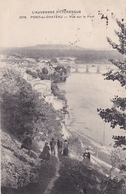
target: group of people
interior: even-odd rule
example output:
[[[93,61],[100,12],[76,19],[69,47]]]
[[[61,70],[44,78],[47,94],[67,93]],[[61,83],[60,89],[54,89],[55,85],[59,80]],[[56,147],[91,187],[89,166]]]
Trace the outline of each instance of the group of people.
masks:
[[[63,154],[64,156],[68,156],[68,150],[69,152],[68,148],[69,144],[67,140],[64,140],[64,142],[60,139],[57,140],[59,141],[55,141],[53,137],[51,141],[50,142],[50,146],[47,141],[46,143],[45,141],[45,145],[42,152],[41,153],[39,157],[40,158],[44,160],[50,160],[50,151],[51,153],[51,154],[55,156],[56,154],[56,148],[58,152],[58,155],[62,155]],[[90,156],[91,158],[89,148],[87,147],[84,152],[83,157],[82,163],[86,166],[90,166]],[[30,150],[32,145],[32,140],[30,136],[26,135],[26,137],[23,142],[21,146],[21,148],[24,148]]]
[[[69,144],[67,140],[64,140],[64,142],[60,139],[58,139],[57,143],[54,139],[53,137],[51,141],[50,142],[50,146],[47,141],[46,143],[45,141],[45,145],[42,152],[39,157],[40,158],[44,160],[50,160],[50,151],[51,153],[51,154],[55,156],[56,154],[56,147],[58,151],[58,155],[62,155],[63,154],[64,156],[68,156],[68,148]]]

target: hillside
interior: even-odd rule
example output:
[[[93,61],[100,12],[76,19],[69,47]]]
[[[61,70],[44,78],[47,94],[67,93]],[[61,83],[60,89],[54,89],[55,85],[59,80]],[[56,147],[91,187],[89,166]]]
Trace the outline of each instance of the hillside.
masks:
[[[41,44],[39,45],[27,47],[25,48],[32,49],[47,50],[85,50],[83,48],[78,46],[72,45],[68,45],[54,44]]]
[[[87,63],[108,63],[108,60],[112,58],[113,59],[118,59],[123,60],[123,57],[117,52],[113,50],[109,51],[103,50],[90,50],[75,46],[63,45],[37,45],[35,46],[30,47],[14,48],[5,48],[1,50],[1,53],[10,56],[16,55],[17,56],[20,58],[22,58],[26,57],[38,59],[41,58],[50,58],[48,59],[55,57],[72,57],[76,58],[76,62]]]
[[[30,183],[34,183],[38,181],[38,177],[37,170],[39,167],[39,160],[36,160],[38,156],[38,153],[37,153],[23,149],[23,150],[20,149],[21,145],[21,143],[20,142],[15,139],[17,138],[12,137],[6,132],[1,131],[2,138],[1,139],[1,153],[2,157],[1,166],[2,169],[1,180],[2,187],[8,187],[17,189],[18,188],[25,186]]]
[[[71,194],[78,194],[87,192],[87,194],[98,194],[102,193],[107,194],[111,193],[114,194],[116,190],[118,194],[124,194],[123,190],[123,182],[117,179],[111,179],[110,177],[106,177],[106,170],[91,162],[91,166],[89,168],[82,163],[78,156],[83,156],[82,147],[83,143],[81,138],[77,138],[75,134],[70,133],[67,129],[65,121],[65,114],[68,114],[67,108],[68,106],[64,91],[60,90],[56,84],[51,82],[50,63],[43,64],[43,68],[38,69],[36,61],[35,65],[33,60],[34,67],[30,71],[27,69],[27,65],[31,65],[31,62],[19,66],[19,63],[6,65],[6,66],[1,73],[1,99],[2,131],[1,146],[2,160],[1,164],[2,168],[1,186],[2,194]],[[40,159],[40,154],[46,142],[49,146],[52,138],[57,142],[58,138],[63,140],[68,139],[69,145],[69,155],[67,156],[57,154],[57,145],[56,148],[56,156],[48,150],[50,155],[50,160],[44,160]],[[24,142],[28,138],[30,138],[32,143],[26,146]],[[54,68],[55,73],[57,72],[54,77],[56,80],[56,75],[60,75],[58,72],[59,68]],[[20,54],[11,51],[14,59]],[[62,105],[55,108],[55,99],[58,105],[59,100]],[[28,52],[36,55],[30,48]],[[61,68],[59,72],[63,72],[64,68]],[[25,54],[24,50],[20,51]],[[87,141],[85,146],[88,146]]]

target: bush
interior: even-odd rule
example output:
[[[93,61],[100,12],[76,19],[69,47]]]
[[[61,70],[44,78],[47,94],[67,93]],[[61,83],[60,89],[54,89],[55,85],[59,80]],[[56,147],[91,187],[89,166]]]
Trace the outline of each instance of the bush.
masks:
[[[43,131],[44,129],[44,133],[50,135],[54,132],[55,135],[60,133],[61,127],[60,122],[56,120],[57,116],[57,112],[50,104],[46,103],[44,99],[40,97],[39,93],[37,91],[33,90],[31,85],[25,80],[20,76],[19,72],[15,70],[10,68],[11,69],[5,69],[3,73],[2,82],[1,99],[2,125],[2,129],[5,129],[19,138],[26,132],[32,135],[34,133],[33,129],[37,124],[38,131]],[[44,115],[42,114],[45,113]]]
[[[100,181],[100,179],[102,179],[105,177],[93,169],[89,169],[76,160],[73,160],[69,158],[61,158],[62,162],[61,168],[59,172],[60,176],[58,180],[56,181],[53,189],[51,193],[52,194],[79,194],[81,190],[85,190],[88,192],[86,193],[95,194],[101,194],[101,193],[98,188]]]
[[[66,68],[63,66],[57,66],[56,68],[55,66],[55,71],[62,74],[63,73],[65,73],[66,75],[67,71]]]
[[[48,73],[47,67],[46,69],[45,66],[42,70],[42,73],[47,75]]]
[[[27,68],[26,73],[30,75],[34,78],[36,79],[38,76],[36,72],[34,71],[32,71],[28,69]]]
[[[50,79],[50,75],[45,74],[42,72],[38,72],[38,77],[42,80],[49,80]]]
[[[51,62],[53,63],[57,63],[57,61],[58,63],[57,58],[51,58]]]
[[[116,176],[115,178],[111,179],[103,180],[101,185],[101,189],[103,194],[109,194],[107,193],[111,194],[115,194],[116,193],[121,194],[125,194],[125,181],[123,179],[119,180],[118,179]]]
[[[33,128],[34,116],[35,102],[38,98],[38,94],[34,91],[32,89],[31,85],[24,80],[18,73],[16,70],[8,69],[7,68],[4,72],[2,80],[1,100],[2,124],[2,128],[7,130],[8,131],[9,131],[17,136],[18,134],[21,135],[25,132],[32,133]]]
[[[55,83],[51,83],[51,87],[52,93],[53,93],[55,97],[56,95],[58,99],[63,100],[66,102],[66,99],[64,93],[65,95],[65,91],[60,90],[56,84]]]
[[[37,183],[31,183],[26,186],[19,189],[6,188],[6,187],[1,188],[2,194],[24,194],[22,193],[29,194],[40,194],[44,193],[44,192],[46,189],[50,181],[55,174],[56,170],[56,166],[57,160],[56,158],[52,156],[50,161],[46,162],[42,162],[41,165],[41,169],[39,169],[39,179]]]

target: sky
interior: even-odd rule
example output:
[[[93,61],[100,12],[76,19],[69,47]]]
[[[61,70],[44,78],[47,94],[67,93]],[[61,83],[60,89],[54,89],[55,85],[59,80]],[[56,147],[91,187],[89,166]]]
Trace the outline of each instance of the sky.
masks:
[[[106,40],[106,36],[110,37],[114,41],[118,43],[118,38],[115,36],[114,29],[119,29],[115,21],[116,18],[120,19],[124,19],[125,9],[125,1],[123,0],[74,0],[63,0],[65,1],[57,0],[1,0],[0,5],[0,19],[0,47],[16,47],[33,46],[39,44],[64,44],[78,46],[85,48],[92,49],[110,49],[111,47]],[[33,19],[34,16],[40,17],[45,16],[55,16],[55,14],[35,14],[34,11],[50,11],[65,10],[80,10],[82,14],[75,14],[75,18],[70,18],[71,14],[56,14],[64,18],[40,18]],[[102,14],[103,15],[108,17],[108,25],[106,25],[106,19],[101,19]],[[28,19],[20,19],[20,16],[26,16]],[[90,15],[93,18],[86,17]],[[67,15],[67,19],[63,17]],[[77,16],[81,16],[81,18],[77,18]]]

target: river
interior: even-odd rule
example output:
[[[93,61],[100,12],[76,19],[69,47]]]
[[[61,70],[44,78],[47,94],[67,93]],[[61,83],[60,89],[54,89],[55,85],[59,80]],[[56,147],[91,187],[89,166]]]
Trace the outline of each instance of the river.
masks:
[[[98,74],[92,71],[89,73],[72,73],[72,70],[71,72],[65,83],[59,83],[58,85],[61,89],[66,91],[66,97],[68,101],[68,109],[70,116],[69,120],[71,124],[67,126],[70,131],[80,132],[92,138],[97,141],[107,145],[111,144],[113,142],[112,137],[112,135],[124,135],[124,130],[120,129],[117,127],[114,129],[110,128],[110,124],[106,123],[104,123],[100,116],[99,116],[97,112],[97,108],[108,108],[112,106],[112,104],[110,100],[115,96],[113,95],[118,95],[124,97],[124,88],[120,86],[119,82],[115,81],[114,82],[112,81],[104,80],[104,76],[101,74],[108,71],[107,70],[104,65],[100,66],[102,67],[103,72]],[[81,67],[81,71],[83,71],[82,69]]]

